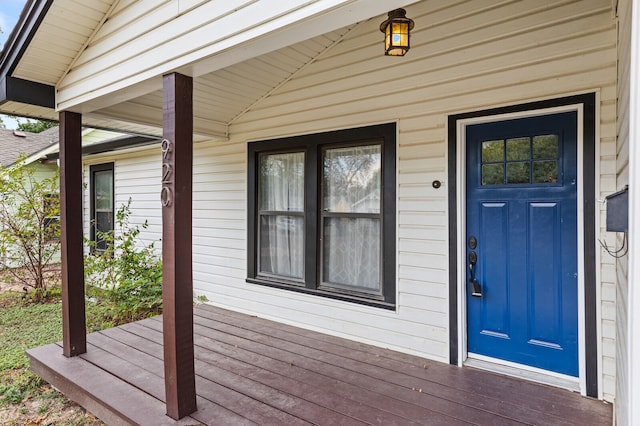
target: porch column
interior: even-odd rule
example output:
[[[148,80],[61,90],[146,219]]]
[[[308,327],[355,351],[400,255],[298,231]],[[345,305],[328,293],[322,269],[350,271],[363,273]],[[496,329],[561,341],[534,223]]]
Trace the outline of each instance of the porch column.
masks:
[[[81,115],[77,113],[62,111],[59,115],[60,179],[60,201],[62,300],[63,322],[63,354],[67,357],[75,356],[86,352],[86,330],[84,280],[83,255],[82,196],[83,191],[82,172],[81,121]]]
[[[163,76],[163,102],[162,185],[161,193],[163,230],[162,237],[163,283],[163,329],[165,382],[167,415],[175,419],[179,419],[197,410],[196,404],[194,358],[192,266],[192,174],[193,152],[193,104],[192,99],[193,83],[191,78],[177,73],[173,73]]]

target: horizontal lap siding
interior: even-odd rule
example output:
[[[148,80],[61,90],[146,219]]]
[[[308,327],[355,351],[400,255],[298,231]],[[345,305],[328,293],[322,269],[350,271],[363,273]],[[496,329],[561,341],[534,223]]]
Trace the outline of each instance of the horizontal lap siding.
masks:
[[[246,154],[243,144],[218,144],[211,146],[197,144],[194,158],[193,213],[193,243],[194,285],[196,292],[211,291],[215,288],[222,288],[233,285],[242,285],[246,276]],[[211,300],[218,300],[215,295]]]
[[[147,245],[151,243],[155,244],[158,255],[161,251],[162,222],[161,217],[160,191],[161,161],[160,150],[159,146],[154,148],[132,154],[112,154],[88,157],[83,168],[84,184],[87,189],[84,193],[83,205],[84,217],[84,233],[85,237],[90,237],[90,165],[114,162],[114,188],[115,194],[114,207],[116,211],[131,200],[131,214],[129,218],[131,227],[139,226],[141,230],[139,237],[140,242]],[[148,224],[147,229],[141,229],[146,220]]]
[[[537,100],[599,89],[601,105],[600,137],[603,145],[599,167],[605,172],[600,190],[609,191],[609,181],[615,182],[615,160],[611,152],[615,139],[616,55],[616,28],[608,0],[499,2],[495,1],[449,2],[443,0],[424,2],[406,8],[409,16],[416,21],[411,50],[405,58],[391,58],[382,56],[380,37],[373,37],[382,18],[359,24],[346,38],[235,122],[230,129],[232,142],[244,154],[243,141],[351,127],[398,120],[397,198],[398,310],[393,312],[246,284],[243,261],[214,267],[195,261],[196,288],[215,303],[419,354],[448,362],[448,306],[446,162],[446,118],[451,114]],[[607,281],[603,306],[603,374],[607,399],[612,399],[615,370],[612,366],[615,318],[610,318],[613,281]],[[233,181],[244,178],[244,164],[239,165]],[[212,211],[212,215],[228,221],[226,211]],[[439,190],[431,186],[433,179],[445,183]],[[237,238],[245,243],[243,229],[238,229]],[[242,203],[238,201],[239,215],[245,215]],[[211,147],[211,155],[216,156],[216,148]],[[233,268],[232,279],[225,276]]]
[[[616,298],[615,294],[616,278],[616,264],[615,259],[608,255],[604,250],[600,250],[600,314],[599,323],[603,345],[602,358],[602,396],[609,401],[613,401],[616,393],[615,384],[616,370],[615,366],[616,328]],[[616,139],[615,135],[616,121],[616,99],[606,99],[602,97],[601,102],[600,116],[601,130],[601,136],[599,150],[600,160],[599,164],[600,176],[598,199],[602,200],[608,195],[616,191],[616,157],[615,153]],[[606,232],[606,206],[598,202],[600,217],[598,238],[606,242],[611,246],[615,246],[615,238],[614,234]]]

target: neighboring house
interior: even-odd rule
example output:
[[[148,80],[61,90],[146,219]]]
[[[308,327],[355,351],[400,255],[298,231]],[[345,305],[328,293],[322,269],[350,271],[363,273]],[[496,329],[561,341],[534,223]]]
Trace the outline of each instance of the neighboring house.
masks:
[[[59,127],[54,127],[39,133],[33,133],[16,130],[0,129],[0,164],[5,167],[13,167],[20,157],[25,157],[24,165],[34,171],[33,178],[39,180],[55,177],[58,171],[59,143]],[[93,200],[86,203],[94,213],[88,222],[87,237],[93,241],[96,237],[96,229],[103,231],[113,230],[114,220],[114,213],[113,198],[109,198],[113,185],[111,176],[98,174],[98,186],[103,189],[98,191],[97,203]],[[82,131],[82,144],[85,153],[106,152],[120,149],[123,145],[129,147],[133,144],[143,145],[150,142],[156,142],[155,138],[133,136],[106,130],[88,128]],[[56,254],[51,261],[56,263],[60,261],[60,255]],[[11,266],[9,259],[3,259],[6,265]],[[57,217],[50,219],[58,221]]]
[[[39,180],[48,179],[56,176],[58,167],[56,161],[48,158],[47,154],[57,150],[58,144],[58,128],[54,127],[39,133],[33,133],[16,130],[0,129],[0,166],[7,168],[14,167],[16,163],[21,157],[25,157],[24,166],[33,170],[33,179]],[[12,251],[10,248],[8,253],[2,261],[4,266],[12,266],[16,264],[11,258]],[[53,262],[59,262],[59,256],[54,256]],[[2,206],[10,208],[10,206]]]
[[[43,176],[53,176],[57,167],[55,161],[48,161],[46,155],[54,150],[57,150],[58,136],[58,128],[54,127],[39,133],[26,132],[18,130],[0,129],[0,164],[4,167],[11,167],[22,156],[26,156],[26,165],[34,165],[37,169],[42,171]]]
[[[70,217],[83,217],[83,230],[132,196],[132,220],[151,223],[143,238],[162,239],[164,262],[184,275],[183,289],[202,295],[215,305],[460,366],[473,365],[564,387],[613,403],[617,424],[640,423],[640,371],[640,298],[638,268],[630,260],[640,251],[638,152],[639,21],[637,0],[604,0],[505,2],[495,0],[470,2],[391,0],[252,2],[225,3],[194,0],[102,1],[29,1],[0,63],[1,111],[59,120],[63,123],[61,165],[68,173],[62,185],[71,197],[83,183],[85,202],[65,205]],[[164,138],[163,143],[122,146],[120,150],[79,154],[81,124]],[[389,10],[404,7],[415,23],[409,53],[403,57],[384,57],[379,26]],[[607,232],[605,196],[629,186],[628,232]],[[77,274],[82,230],[68,219],[69,276]],[[65,336],[65,356],[82,352],[81,337],[70,329]],[[165,330],[180,332],[174,320],[190,308],[165,310]],[[629,243],[629,253],[616,259],[600,248],[599,239],[616,248]],[[165,270],[166,293],[180,291]],[[65,288],[78,301],[81,289]]]

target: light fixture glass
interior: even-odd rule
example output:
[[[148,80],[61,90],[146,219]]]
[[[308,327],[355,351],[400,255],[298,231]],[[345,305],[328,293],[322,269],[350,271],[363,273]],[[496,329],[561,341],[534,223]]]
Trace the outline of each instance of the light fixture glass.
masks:
[[[414,21],[406,17],[406,11],[400,8],[387,13],[389,18],[380,24],[380,29],[385,35],[385,55],[390,56],[404,56],[410,48],[410,32],[414,26]]]

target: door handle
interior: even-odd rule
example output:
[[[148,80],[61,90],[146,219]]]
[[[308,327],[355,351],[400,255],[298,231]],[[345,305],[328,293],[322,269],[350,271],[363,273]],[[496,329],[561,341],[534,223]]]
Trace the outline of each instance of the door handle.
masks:
[[[471,290],[471,295],[477,297],[482,297],[482,288],[480,284],[476,278],[475,279],[475,274],[474,269],[477,262],[477,255],[475,251],[471,251],[469,254],[469,271],[470,275],[469,282]]]

